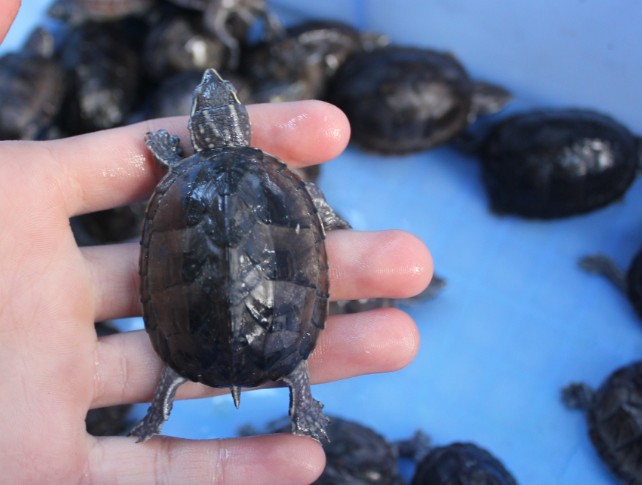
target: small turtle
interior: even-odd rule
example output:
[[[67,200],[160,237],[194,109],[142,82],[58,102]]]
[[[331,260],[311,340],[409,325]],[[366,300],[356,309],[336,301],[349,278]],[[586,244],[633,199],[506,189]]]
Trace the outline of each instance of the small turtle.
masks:
[[[113,21],[131,15],[140,14],[144,13],[153,6],[156,0],[56,0],[50,7],[47,13],[52,17],[76,24],[88,21]]]
[[[324,96],[328,81],[347,58],[354,53],[363,49],[375,36],[365,36],[351,26],[342,22],[314,20],[294,25],[286,29],[283,35],[272,40],[260,43],[252,47],[243,57],[242,69],[253,82],[253,101],[258,102],[290,101],[304,99],[319,99]]]
[[[65,71],[58,61],[54,59],[55,45],[53,35],[42,28],[36,28],[20,51],[8,53],[0,57],[0,126],[0,139],[6,140],[27,139],[38,139],[46,137],[46,132],[53,124],[62,106],[65,93]]]
[[[350,227],[333,212],[316,186],[304,182],[281,161],[249,145],[250,125],[246,107],[239,101],[232,85],[221,78],[215,70],[208,69],[194,92],[193,107],[188,126],[196,154],[183,159],[178,138],[163,130],[146,134],[146,144],[158,162],[168,169],[149,201],[141,240],[140,271],[143,318],[153,346],[165,364],[156,393],[146,416],[130,433],[142,441],[159,432],[170,411],[177,387],[189,379],[214,387],[229,387],[238,408],[241,387],[253,387],[279,380],[290,386],[292,432],[324,439],[326,420],[320,403],[311,397],[307,360],[325,323],[328,307],[329,274],[324,239],[325,230]]]
[[[280,22],[268,9],[265,0],[169,0],[174,4],[202,12],[204,26],[227,46],[229,50],[229,61],[227,67],[234,70],[239,66],[241,45],[247,38],[251,28],[257,19],[262,19],[265,26],[265,38],[271,38],[281,34],[282,28]]]
[[[608,116],[593,111],[577,109],[550,109],[531,111],[512,115],[491,128],[481,145],[480,152],[483,178],[493,211],[531,218],[560,218],[588,212],[620,199],[631,184],[640,166],[640,140],[625,127]]]
[[[605,255],[599,254],[587,256],[581,259],[579,263],[581,268],[592,273],[598,273],[605,277],[627,296],[639,317],[642,318],[642,249],[640,249],[631,262],[626,273],[616,266],[614,262]]]
[[[569,408],[582,409],[586,411],[590,438],[602,460],[618,478],[629,484],[642,484],[642,361],[637,361],[615,370],[595,392],[585,384],[573,383],[562,390],[562,400]]]
[[[204,28],[201,13],[187,10],[180,10],[176,7],[162,15],[162,19],[152,25],[145,39],[143,61],[146,67],[146,74],[156,80],[163,80],[174,74],[187,71],[197,71],[201,74],[205,68],[214,68],[218,70],[224,66],[228,54],[225,45],[216,36]]]
[[[461,484],[470,485],[516,485],[517,483],[514,477],[498,459],[488,451],[474,443],[466,442],[458,442],[443,446],[431,448],[427,455],[419,462],[412,479],[412,485],[457,485]]]
[[[458,135],[479,115],[498,112],[511,97],[504,89],[482,82],[473,82],[462,65],[450,54],[414,47],[389,45],[381,48],[357,52],[345,61],[329,85],[327,99],[345,112],[351,124],[353,141],[366,150],[383,154],[401,154],[421,151],[446,142]]]
[[[322,444],[326,457],[326,465],[322,475],[312,484],[317,485],[401,485],[402,481],[398,473],[397,460],[397,447],[373,429],[355,421],[330,415],[327,430],[328,440]],[[283,419],[279,419],[267,424],[267,433],[287,433],[290,425],[285,425]],[[244,426],[239,435],[245,436],[258,434],[252,426]]]
[[[70,86],[65,115],[61,120],[62,129],[71,134],[80,134],[110,128],[124,124],[130,114],[135,110],[142,76],[137,44],[141,39],[133,28],[139,24],[132,19],[106,23],[87,23],[74,27],[67,38],[61,52],[62,61],[69,74]]]

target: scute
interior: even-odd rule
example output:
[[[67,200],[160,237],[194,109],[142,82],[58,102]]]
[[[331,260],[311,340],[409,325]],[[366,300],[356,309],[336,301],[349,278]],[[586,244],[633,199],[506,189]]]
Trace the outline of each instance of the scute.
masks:
[[[161,181],[150,202],[142,240],[141,267],[142,294],[146,327],[155,349],[166,363],[186,377],[214,387],[255,386],[287,375],[310,353],[326,318],[328,297],[327,257],[323,243],[324,231],[313,203],[301,180],[276,159],[256,149],[245,147],[223,147],[204,151],[184,160]]]

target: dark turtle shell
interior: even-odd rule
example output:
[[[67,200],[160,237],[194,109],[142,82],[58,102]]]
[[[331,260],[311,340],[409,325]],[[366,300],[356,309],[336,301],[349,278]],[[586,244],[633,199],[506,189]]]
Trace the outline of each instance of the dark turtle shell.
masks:
[[[516,480],[500,461],[488,451],[473,443],[455,443],[445,446],[432,448],[428,454],[422,459],[418,465],[412,480],[412,485],[516,485]]]
[[[397,448],[373,429],[355,421],[329,415],[330,421],[326,428],[328,440],[322,444],[326,457],[326,465],[322,474],[313,485],[396,485],[402,483],[398,473],[397,456]],[[268,431],[275,433],[290,433],[290,425],[281,419],[268,425]],[[242,435],[253,435],[258,433],[251,428],[243,430]]]
[[[631,184],[635,176],[638,165],[638,141],[629,130],[608,116],[588,110],[569,109],[565,110],[540,110],[516,114],[500,122],[491,129],[481,148],[481,156],[483,167],[483,179],[494,211],[534,218],[555,218],[584,213],[604,206],[620,198]]]
[[[142,72],[138,52],[138,44],[140,40],[136,31],[142,24],[134,19],[105,23],[86,23],[73,29],[66,40],[61,53],[63,63],[68,71],[70,80],[69,96],[66,102],[65,116],[61,118],[61,125],[69,134],[80,134],[110,128],[124,124],[130,114],[136,107]]]
[[[244,54],[241,68],[252,82],[253,102],[290,101],[304,99],[322,98],[325,93],[328,81],[344,61],[353,53],[362,49],[361,33],[347,24],[333,21],[307,21],[288,28],[282,36],[255,45]]]
[[[462,65],[451,55],[427,49],[398,46],[390,46],[356,53],[346,60],[336,74],[328,89],[328,100],[343,110],[351,123],[353,141],[364,149],[384,154],[407,153],[426,149],[444,142],[461,132],[467,125],[472,106],[473,84]]]
[[[637,361],[614,371],[594,393],[585,384],[572,384],[563,390],[563,399],[569,407],[586,409],[590,437],[600,457],[616,476],[628,484],[642,484],[642,361]]]
[[[0,99],[0,139],[5,140],[28,139],[39,139],[45,136],[45,132],[53,123],[61,108],[66,90],[65,72],[61,64],[50,56],[53,52],[41,52],[32,49],[27,45],[22,50],[5,54],[0,57]],[[52,36],[41,29],[37,29],[31,36],[43,38]],[[51,40],[53,51],[53,36]]]
[[[286,376],[311,353],[326,318],[328,303],[328,270],[323,228],[313,202],[301,179],[275,158],[253,148],[236,146],[206,149],[183,161],[162,179],[149,202],[141,244],[141,296],[145,325],[155,349],[165,363],[185,377],[215,387],[254,386]]]

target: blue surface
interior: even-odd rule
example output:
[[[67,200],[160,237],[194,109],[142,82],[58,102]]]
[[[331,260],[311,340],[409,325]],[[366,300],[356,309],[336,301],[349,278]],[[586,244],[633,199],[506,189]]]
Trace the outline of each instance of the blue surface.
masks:
[[[420,328],[422,341],[418,357],[408,368],[394,374],[364,377],[318,386],[313,391],[329,413],[360,420],[392,439],[408,437],[419,427],[429,433],[436,444],[472,439],[497,454],[523,484],[609,484],[616,483],[598,459],[588,439],[583,414],[566,410],[559,401],[559,388],[577,379],[596,386],[614,369],[642,356],[642,326],[625,298],[607,282],[579,271],[576,259],[592,252],[606,252],[624,268],[642,243],[642,180],[637,180],[621,202],[591,214],[555,222],[535,222],[490,215],[476,162],[445,147],[425,153],[395,158],[368,157],[353,148],[325,166],[320,183],[331,203],[361,230],[396,228],[412,231],[426,242],[433,254],[437,272],[448,280],[448,286],[437,299],[408,309]],[[339,18],[365,29],[387,33],[395,42],[428,46],[453,51],[476,77],[500,83],[515,92],[517,100],[510,109],[534,105],[591,107],[612,115],[642,134],[642,58],[638,33],[642,2],[619,2],[617,8],[592,0],[518,2],[512,9],[503,2],[430,1],[328,0],[322,2],[283,0],[272,2],[286,20],[296,20],[303,15]],[[178,403],[165,428],[166,434],[197,438],[234,436],[238,427],[249,422],[259,426],[287,412],[288,392],[278,389],[243,394],[241,410],[235,410],[230,396]],[[25,28],[38,18],[42,1],[32,1],[6,45],[16,46]]]

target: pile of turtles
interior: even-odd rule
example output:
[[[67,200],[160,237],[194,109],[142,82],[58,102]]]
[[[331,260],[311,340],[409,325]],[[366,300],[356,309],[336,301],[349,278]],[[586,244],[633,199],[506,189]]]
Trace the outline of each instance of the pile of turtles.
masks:
[[[349,25],[335,21],[316,20],[285,27],[262,0],[211,1],[207,0],[57,0],[50,8],[48,17],[32,32],[21,50],[0,56],[0,139],[42,140],[66,137],[119,126],[146,119],[192,114],[191,122],[198,114],[193,111],[193,87],[204,84],[203,71],[214,69],[235,86],[234,98],[240,103],[288,101],[313,98],[326,100],[342,108],[351,122],[354,144],[365,151],[386,155],[403,155],[454,142],[479,157],[492,212],[534,219],[564,218],[597,210],[623,197],[641,166],[642,142],[624,126],[607,115],[584,109],[540,109],[517,113],[487,125],[476,120],[501,111],[512,98],[506,89],[485,81],[473,80],[453,54],[412,46],[396,45],[383,35],[361,32]],[[618,477],[630,483],[642,483],[642,369],[637,362],[615,372],[596,392],[576,383],[564,389],[564,400],[569,406],[587,409],[591,437],[601,457]],[[79,244],[90,245],[124,241],[139,236],[146,216],[143,203],[79,217],[71,222]],[[472,461],[496,464],[486,452],[469,443],[431,450],[418,468],[418,476],[442,476]],[[638,313],[642,313],[642,255],[635,258],[626,276],[602,255],[584,258],[580,264],[588,271],[603,273],[628,295]],[[157,159],[171,167],[179,155],[169,134],[158,133],[147,142]],[[122,424],[128,408],[120,408],[100,418],[97,434],[122,432],[122,426],[102,428],[106,418]],[[335,313],[396,304],[385,300],[377,302],[347,302],[334,306]],[[515,483],[500,463],[495,469],[507,474],[506,480],[487,483]],[[413,483],[439,483],[436,478],[415,478]],[[345,424],[338,420],[328,428],[330,434]],[[182,379],[174,375],[164,376],[173,385]],[[303,173],[304,179],[315,180],[319,173]],[[395,483],[395,478],[364,483]],[[147,438],[150,430],[143,430],[138,437]],[[94,415],[87,422],[94,429]],[[196,361],[195,374],[202,370]]]

